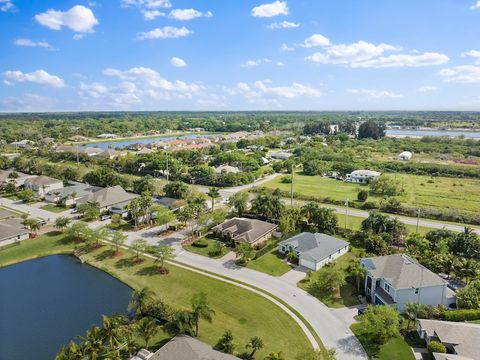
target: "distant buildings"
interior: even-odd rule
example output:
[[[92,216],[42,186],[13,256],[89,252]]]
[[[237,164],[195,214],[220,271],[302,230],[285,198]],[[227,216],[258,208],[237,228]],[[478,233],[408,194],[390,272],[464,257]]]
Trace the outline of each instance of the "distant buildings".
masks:
[[[216,175],[220,175],[223,173],[238,173],[240,172],[239,168],[233,166],[227,165],[220,165],[222,166],[215,167],[214,170]]]
[[[97,138],[106,139],[114,139],[118,137],[118,136],[114,134],[104,133],[105,134],[101,134],[97,136]]]
[[[404,312],[406,303],[409,302],[418,302],[425,305],[443,305],[448,306],[456,302],[454,291],[447,287],[447,283],[439,276],[426,268],[405,254],[397,254],[393,255],[365,258],[361,259],[361,265],[366,268],[365,288],[365,292],[370,302],[374,304],[389,305],[395,308],[400,312]]]
[[[294,154],[282,151],[281,151],[279,152],[274,152],[270,154],[269,153],[270,158],[277,160],[285,160],[292,156]]]
[[[339,257],[347,252],[349,248],[349,243],[343,240],[321,233],[312,233],[304,232],[283,241],[278,244],[278,250],[280,253],[287,254],[291,252],[295,252],[299,260],[299,265],[315,271]]]
[[[10,145],[17,147],[23,148],[28,147],[34,145],[34,142],[29,140],[22,140],[20,141],[12,142]]]
[[[270,239],[273,233],[277,229],[277,225],[255,219],[239,218],[232,218],[216,226],[212,229],[216,234],[227,240],[230,240],[236,243],[246,243],[255,248],[260,248]]]
[[[362,184],[366,184],[370,181],[369,180],[380,176],[381,174],[380,172],[369,170],[356,170],[346,176],[346,182],[358,183]]]
[[[405,152],[400,153],[397,158],[402,161],[407,161],[411,160],[411,159],[413,155],[412,153],[408,151],[403,151]]]
[[[40,176],[35,176],[25,179],[24,186],[26,189],[30,189],[37,193],[38,196],[42,198],[50,191],[63,188],[63,181],[46,176],[42,175]]]

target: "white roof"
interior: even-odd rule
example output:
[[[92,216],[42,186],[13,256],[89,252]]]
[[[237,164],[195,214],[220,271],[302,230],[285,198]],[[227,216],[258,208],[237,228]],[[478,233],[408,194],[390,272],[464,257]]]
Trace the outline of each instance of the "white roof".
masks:
[[[370,170],[356,170],[349,174],[349,175],[353,177],[358,177],[356,176],[363,177],[376,177],[381,175],[381,173],[376,171]]]

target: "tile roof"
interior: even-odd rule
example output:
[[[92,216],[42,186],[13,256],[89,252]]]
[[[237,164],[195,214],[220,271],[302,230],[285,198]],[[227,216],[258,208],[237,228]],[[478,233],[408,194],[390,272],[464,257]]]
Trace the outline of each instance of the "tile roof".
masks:
[[[269,233],[274,231],[277,227],[277,225],[262,221],[254,219],[238,218],[233,218],[224,222],[214,227],[213,230],[221,232],[225,234],[230,234],[230,235],[234,241],[253,243],[263,236]]]
[[[98,202],[101,208],[108,207],[119,204],[124,203],[138,197],[138,195],[131,193],[126,192],[121,186],[117,185],[117,186],[105,188],[87,195],[77,200],[77,205],[87,203]]]
[[[304,232],[282,241],[278,245],[289,245],[296,249],[295,250],[316,261],[320,261],[327,258],[350,244],[343,240],[321,233],[312,233]]]

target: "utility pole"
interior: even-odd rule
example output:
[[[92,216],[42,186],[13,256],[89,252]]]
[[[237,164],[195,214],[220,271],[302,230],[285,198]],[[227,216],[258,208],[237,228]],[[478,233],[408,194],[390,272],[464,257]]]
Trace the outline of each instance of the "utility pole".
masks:
[[[294,167],[292,164],[291,177],[291,207],[293,207],[294,191]]]
[[[79,166],[79,154],[78,143],[76,146],[76,152],[77,166]]]
[[[349,199],[346,199],[345,206],[346,204],[345,219],[345,229],[347,229],[348,223],[348,215],[349,203]]]
[[[417,209],[417,217],[416,230],[416,234],[418,234],[419,226],[420,210],[421,209]]]
[[[169,179],[169,161],[168,152],[166,155],[166,179],[168,185]]]

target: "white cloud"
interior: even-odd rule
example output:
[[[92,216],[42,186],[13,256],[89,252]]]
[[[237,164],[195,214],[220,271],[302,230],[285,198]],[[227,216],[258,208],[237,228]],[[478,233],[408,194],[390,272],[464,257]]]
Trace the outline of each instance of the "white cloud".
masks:
[[[13,71],[7,71],[3,73],[4,77],[11,82],[21,82],[19,83],[29,82],[41,85],[45,85],[57,88],[60,88],[65,86],[64,80],[57,76],[50,74],[44,70],[39,70],[28,73],[24,73],[18,70]]]
[[[314,34],[309,37],[310,38],[305,39],[303,44],[301,46],[305,47],[306,48],[319,47],[319,46],[323,47],[331,45],[330,44],[330,40],[324,36],[320,34]]]
[[[290,52],[296,50],[292,47],[289,47],[287,44],[283,43],[280,48],[280,51],[285,52]]]
[[[435,86],[422,86],[424,87],[420,87],[416,90],[419,92],[425,93],[428,92],[433,92],[439,90],[439,87]]]
[[[250,60],[249,60],[240,65],[242,66],[240,67],[255,67],[263,64],[267,64],[272,62],[272,60],[267,58],[262,58],[264,59]]]
[[[278,1],[270,3],[260,5],[253,8],[251,12],[252,16],[257,17],[272,17],[280,15],[288,15],[289,11],[288,6],[286,1]]]
[[[170,61],[170,64],[175,67],[186,67],[187,65],[187,63],[182,59],[178,57],[172,57]]]
[[[376,68],[387,68],[410,67],[417,67],[441,65],[448,62],[449,58],[445,54],[429,52],[420,55],[400,54],[391,55],[384,57],[380,57],[365,61],[351,63],[351,67]]]
[[[267,28],[272,29],[283,29],[296,28],[300,26],[300,25],[301,24],[288,21],[284,21],[280,22],[275,22],[269,25],[267,25]]]
[[[169,15],[169,19],[170,18],[181,21],[186,21],[201,17],[211,17],[213,16],[212,12],[208,11],[204,13],[194,9],[190,8],[191,9],[176,9],[171,11]]]
[[[51,9],[43,13],[35,15],[36,22],[53,30],[59,30],[63,27],[66,27],[78,33],[86,33],[93,32],[93,27],[99,23],[91,9],[81,5],[77,5],[64,12]]]
[[[185,27],[181,27],[181,28],[169,26],[166,26],[162,28],[157,28],[153,30],[146,32],[139,32],[137,38],[141,40],[150,39],[158,39],[177,38],[186,37],[194,32]]]
[[[458,66],[450,68],[442,69],[438,74],[443,77],[445,82],[460,83],[480,83],[480,66],[468,65],[461,65],[463,66]]]
[[[49,43],[45,41],[34,41],[30,39],[22,38],[20,39],[16,39],[14,42],[14,44],[18,46],[29,47],[39,47],[46,48],[50,49],[51,47]]]
[[[240,81],[237,85],[238,89],[241,91],[246,92],[250,91],[250,87],[247,83],[241,82]]]
[[[153,20],[158,17],[162,17],[167,15],[165,13],[158,10],[145,10],[147,11],[143,11],[143,15],[146,20]]]
[[[136,6],[142,8],[152,9],[163,8],[168,8],[172,7],[170,0],[122,0],[122,6],[127,7],[132,6]]]
[[[395,50],[394,46],[386,44],[381,44],[377,45],[365,42],[365,40],[350,44],[338,44],[327,47],[324,53],[318,52],[306,58],[316,63],[331,64],[346,64],[364,61],[380,56],[387,50]]]
[[[269,81],[255,81],[254,85],[256,89],[265,94],[286,98],[290,99],[305,96],[314,97],[318,97],[322,95],[321,91],[311,87],[298,83],[294,82],[289,86],[282,86],[274,87],[268,86]]]
[[[279,61],[275,63],[277,64],[276,65],[280,67],[286,66],[285,65],[283,62]]]
[[[480,8],[480,0],[477,0],[475,4],[471,6],[472,9],[476,9]]]
[[[376,90],[370,89],[348,89],[347,92],[357,95],[360,95],[366,97],[370,99],[376,99],[397,98],[402,98],[403,96],[402,94],[398,94],[393,92],[383,90],[383,91]]]
[[[462,56],[466,57],[470,57],[474,58],[475,62],[475,64],[480,64],[480,51],[478,50],[470,50],[470,51],[463,53],[462,52]]]
[[[0,12],[16,11],[16,8],[12,0],[0,0]]]

